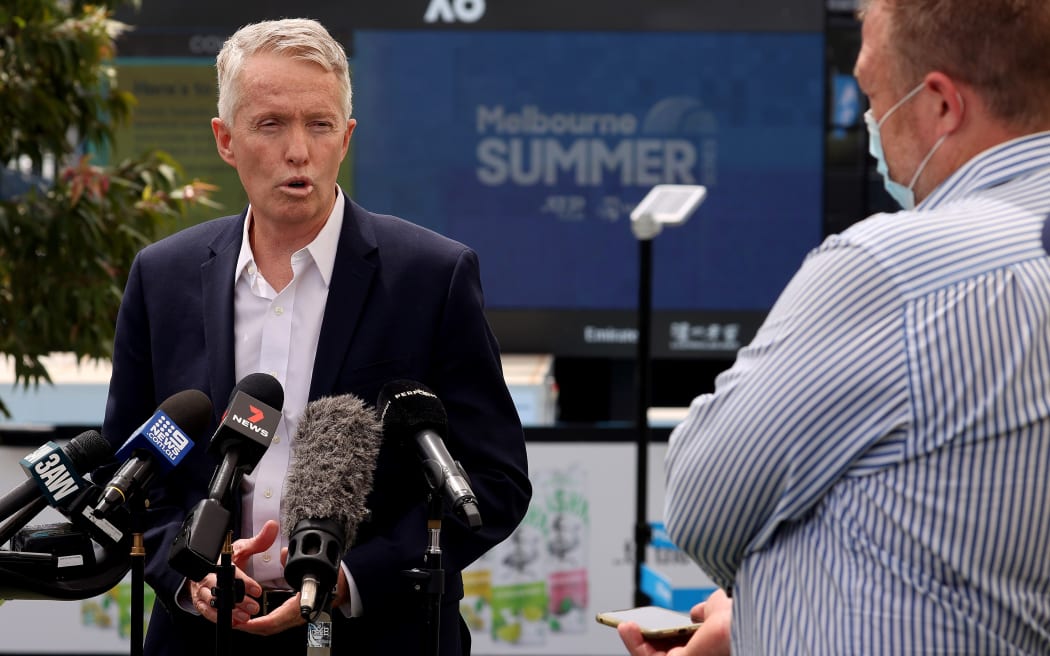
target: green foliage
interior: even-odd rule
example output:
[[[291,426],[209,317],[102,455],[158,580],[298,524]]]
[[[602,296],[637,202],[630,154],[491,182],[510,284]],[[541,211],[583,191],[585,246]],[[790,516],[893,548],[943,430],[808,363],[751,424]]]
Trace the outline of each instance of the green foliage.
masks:
[[[118,87],[113,62],[116,36],[126,27],[110,18],[120,0],[103,0],[90,4],[69,0],[5,0],[0,9],[0,169],[24,162],[39,173],[51,162],[59,162],[54,182],[37,179],[13,189],[11,174],[0,188],[0,357],[9,356],[14,360],[16,382],[28,386],[51,381],[41,358],[52,352],[73,352],[78,358],[99,359],[111,356],[115,318],[132,258],[139,249],[166,232],[192,201],[210,204],[207,194],[215,188],[198,181],[187,184],[177,163],[160,150],[108,166],[94,166],[86,152],[108,150],[115,126],[129,118],[135,98]],[[9,415],[1,399],[0,414]]]

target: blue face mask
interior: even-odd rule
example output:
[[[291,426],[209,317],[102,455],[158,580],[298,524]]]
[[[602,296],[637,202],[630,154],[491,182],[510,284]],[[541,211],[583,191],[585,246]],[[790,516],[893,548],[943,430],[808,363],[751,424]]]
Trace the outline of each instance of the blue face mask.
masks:
[[[890,178],[881,139],[880,132],[881,125],[901,106],[920,92],[926,83],[922,82],[889,109],[878,122],[874,118],[871,109],[867,110],[863,116],[869,132],[869,153],[877,160],[877,170],[883,179],[885,189],[890,195],[903,209],[908,210],[915,209],[915,200],[913,188],[919,177],[933,155],[947,137],[947,132],[938,140],[920,163],[908,185],[903,185]]]

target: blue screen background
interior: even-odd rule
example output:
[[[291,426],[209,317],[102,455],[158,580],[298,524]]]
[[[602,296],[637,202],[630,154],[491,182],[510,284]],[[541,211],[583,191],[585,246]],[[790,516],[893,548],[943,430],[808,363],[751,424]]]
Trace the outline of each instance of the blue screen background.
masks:
[[[479,252],[487,305],[491,308],[632,309],[638,301],[638,243],[630,229],[629,212],[657,182],[705,184],[708,197],[685,226],[666,229],[653,243],[653,304],[655,309],[767,310],[822,233],[824,65],[823,35],[816,33],[721,32],[697,33],[496,32],[363,30],[355,33],[352,67],[356,129],[352,142],[354,198],[369,210],[397,215],[466,243]],[[587,118],[606,121],[606,129],[586,129]],[[509,176],[514,148],[522,175]],[[538,115],[547,119],[547,128],[536,129]]]

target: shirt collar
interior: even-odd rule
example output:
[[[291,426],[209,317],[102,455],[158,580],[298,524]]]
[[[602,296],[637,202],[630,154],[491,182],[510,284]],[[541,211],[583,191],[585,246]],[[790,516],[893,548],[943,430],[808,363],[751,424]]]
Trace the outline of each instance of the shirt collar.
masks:
[[[337,185],[337,197],[331,213],[320,231],[313,241],[302,249],[293,254],[294,258],[305,252],[313,259],[326,286],[330,285],[345,208],[345,198],[341,190]],[[242,241],[236,266],[234,272],[234,285],[237,282],[254,259],[249,240],[249,228],[253,218],[252,209],[249,205],[242,233]]]
[[[1050,132],[1039,132],[1014,139],[997,145],[975,156],[951,175],[920,204],[917,209],[932,209],[977,191],[993,187],[1042,169],[1050,168]]]

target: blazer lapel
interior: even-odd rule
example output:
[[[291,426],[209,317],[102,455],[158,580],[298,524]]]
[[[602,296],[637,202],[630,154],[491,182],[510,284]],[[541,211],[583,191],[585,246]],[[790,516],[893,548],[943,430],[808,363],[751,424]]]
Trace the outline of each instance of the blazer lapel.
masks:
[[[234,272],[239,253],[246,210],[237,221],[233,222],[211,242],[212,256],[201,267],[201,277],[205,342],[209,369],[210,393],[216,416],[224,411],[227,397],[235,384],[235,350],[233,330],[234,321],[233,312]]]
[[[309,398],[315,399],[333,392],[338,375],[346,361],[354,332],[359,326],[376,268],[372,258],[376,247],[375,237],[368,222],[368,213],[347,198],[342,227],[314,363]]]

